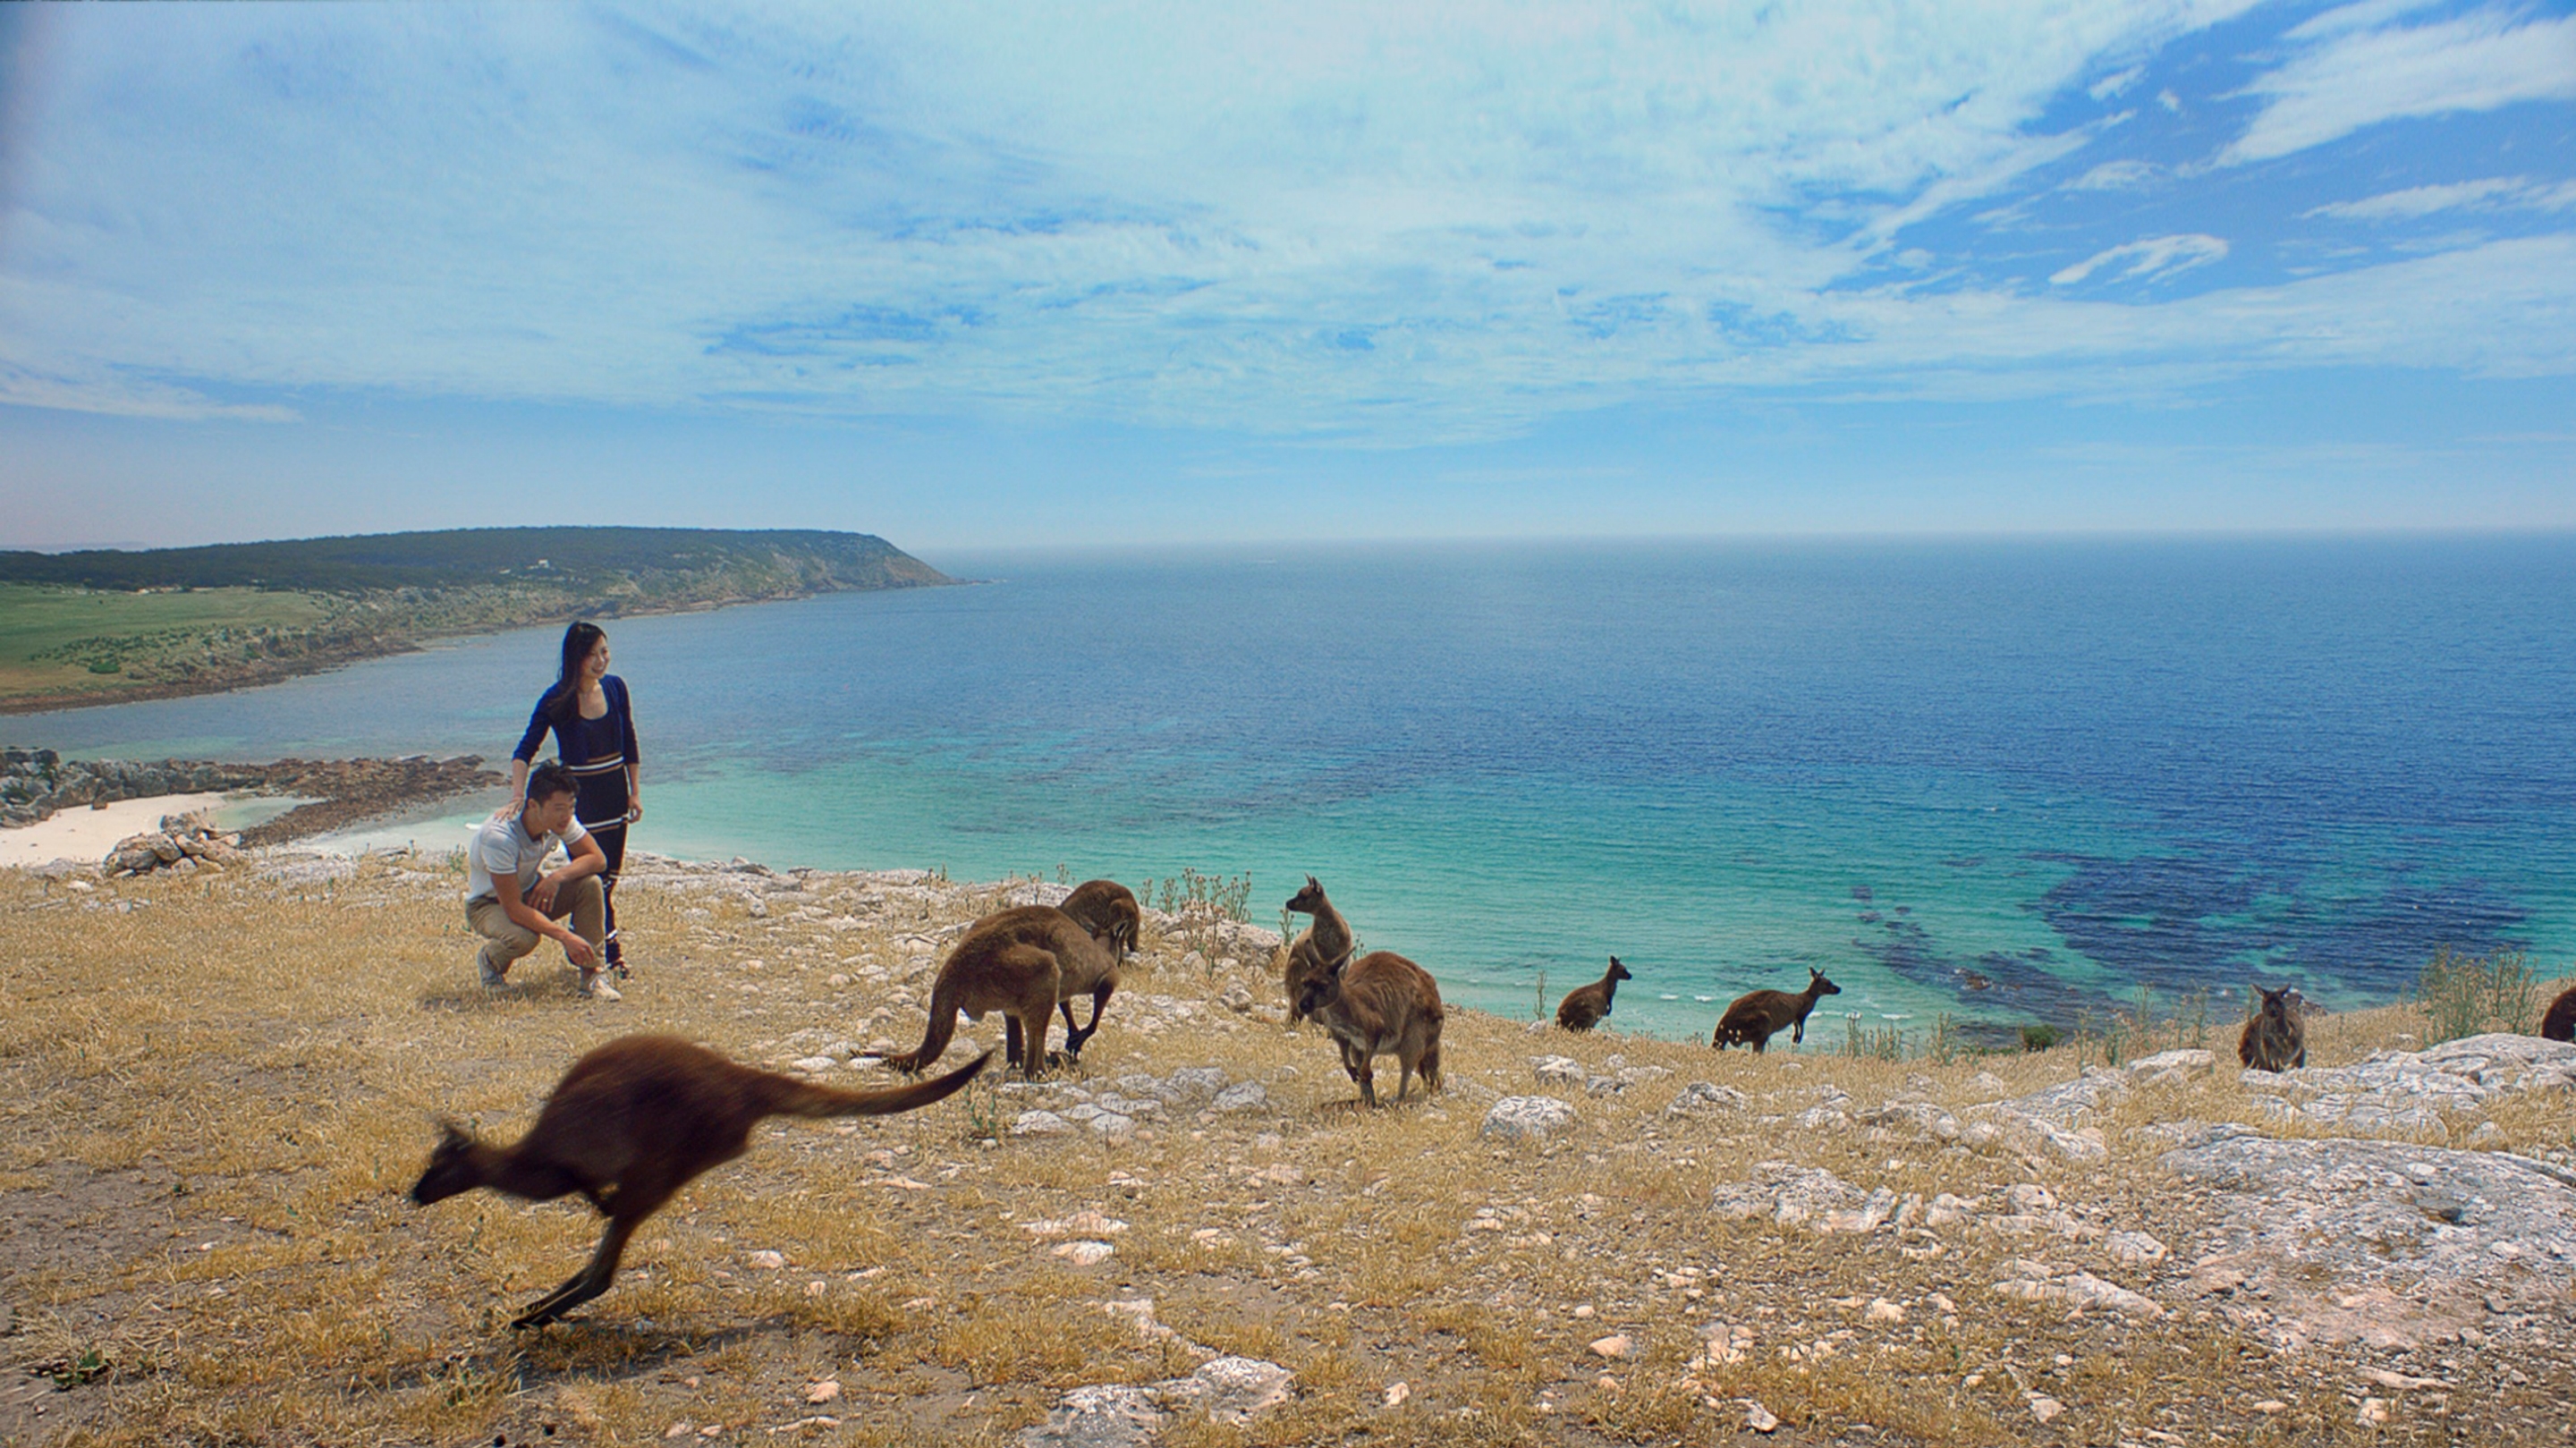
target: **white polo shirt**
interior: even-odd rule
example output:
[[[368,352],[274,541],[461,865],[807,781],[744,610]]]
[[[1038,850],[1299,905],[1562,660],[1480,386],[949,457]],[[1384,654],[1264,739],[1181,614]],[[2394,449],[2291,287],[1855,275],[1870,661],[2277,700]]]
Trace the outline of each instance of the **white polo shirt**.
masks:
[[[468,850],[469,878],[465,899],[501,898],[494,881],[505,877],[514,879],[518,898],[523,900],[541,873],[544,860],[559,843],[568,849],[589,834],[577,820],[569,823],[564,831],[531,838],[523,825],[523,810],[500,820],[488,820],[479,827]]]

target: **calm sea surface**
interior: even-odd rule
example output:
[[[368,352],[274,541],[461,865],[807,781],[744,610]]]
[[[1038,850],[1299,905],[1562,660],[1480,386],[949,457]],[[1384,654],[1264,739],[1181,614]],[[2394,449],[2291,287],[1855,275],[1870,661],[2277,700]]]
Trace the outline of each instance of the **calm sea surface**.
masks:
[[[1430,967],[1452,999],[1518,1014],[1596,974],[1614,952],[1634,970],[1615,1017],[1632,1030],[1704,1035],[1726,997],[1826,970],[1866,1026],[2066,1019],[2150,988],[2161,1002],[2285,979],[2336,1005],[2391,998],[2436,948],[2524,947],[2552,975],[2576,957],[2576,537],[2433,540],[1477,545],[934,557],[936,565],[993,583],[614,622],[616,669],[631,682],[648,763],[643,849],[824,867],[944,866],[955,876],[1249,874],[1263,924],[1306,872],[1319,875],[1369,948],[1395,948]],[[241,694],[0,720],[0,737],[84,754],[265,758],[294,754],[507,753],[554,664],[556,629],[479,639]],[[460,810],[372,836],[461,844]]]

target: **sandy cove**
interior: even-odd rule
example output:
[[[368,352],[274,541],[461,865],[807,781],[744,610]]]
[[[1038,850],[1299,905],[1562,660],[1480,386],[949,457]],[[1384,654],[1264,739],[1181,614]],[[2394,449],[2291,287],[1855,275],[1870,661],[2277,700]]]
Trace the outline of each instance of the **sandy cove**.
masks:
[[[574,1056],[616,1033],[673,1030],[751,1062],[857,1084],[887,1079],[871,1053],[917,1040],[930,974],[972,917],[1060,886],[955,884],[918,872],[839,874],[632,857],[620,904],[638,964],[623,1004],[584,1003],[551,950],[498,998],[475,988],[455,858],[272,850],[223,875],[107,882],[0,872],[7,1132],[0,1140],[0,1277],[31,1390],[0,1396],[0,1439],[129,1442],[343,1438],[910,1442],[1473,1442],[2106,1443],[2557,1442],[2576,1375],[2568,1285],[2576,1202],[2567,1163],[2568,1049],[2503,1037],[2390,1056],[2423,1021],[2404,1007],[2319,1020],[2308,1072],[2250,1082],[2189,1044],[2111,1069],[2080,1050],[1902,1063],[1562,1031],[1452,1007],[1445,1095],[1378,1114],[1358,1110],[1326,1039],[1282,1027],[1267,931],[1161,916],[1078,1073],[1033,1084],[991,1079],[931,1110],[876,1122],[772,1126],[648,1225],[615,1288],[566,1326],[513,1337],[499,1323],[586,1255],[597,1227],[586,1207],[473,1196],[421,1211],[401,1200],[446,1113],[511,1138]],[[1214,1363],[1283,1373],[1243,1423],[1209,1420]],[[950,1058],[1000,1034],[989,1017]]]

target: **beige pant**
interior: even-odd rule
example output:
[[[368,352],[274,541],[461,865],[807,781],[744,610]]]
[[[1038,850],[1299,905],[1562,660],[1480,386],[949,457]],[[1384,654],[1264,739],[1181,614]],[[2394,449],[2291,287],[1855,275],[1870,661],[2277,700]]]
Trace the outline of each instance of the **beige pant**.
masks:
[[[488,986],[502,983],[511,964],[535,950],[544,938],[514,921],[496,898],[481,897],[466,903],[469,926],[488,939],[478,957],[481,979]],[[574,933],[588,943],[594,952],[592,964],[582,970],[585,978],[597,972],[605,934],[603,890],[598,876],[587,876],[557,889],[553,909],[544,912],[549,919],[560,920],[570,915]]]

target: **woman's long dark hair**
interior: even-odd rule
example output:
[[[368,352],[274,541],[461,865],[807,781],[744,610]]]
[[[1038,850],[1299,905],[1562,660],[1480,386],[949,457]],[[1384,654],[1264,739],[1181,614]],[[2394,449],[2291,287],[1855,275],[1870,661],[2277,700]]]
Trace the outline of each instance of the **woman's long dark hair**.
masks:
[[[546,700],[546,711],[549,718],[560,724],[570,724],[578,710],[583,662],[604,636],[604,630],[590,622],[575,622],[568,627],[563,637],[559,678]]]

